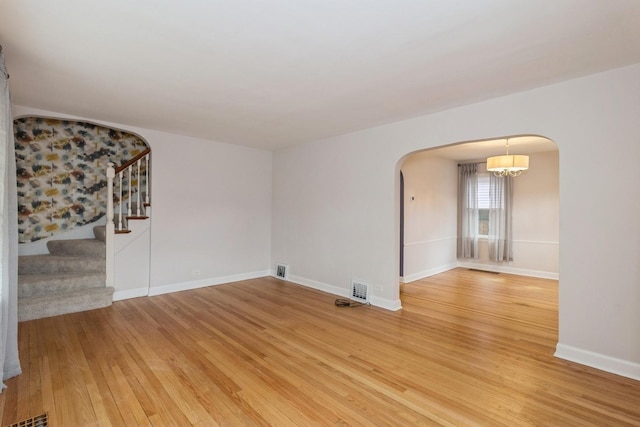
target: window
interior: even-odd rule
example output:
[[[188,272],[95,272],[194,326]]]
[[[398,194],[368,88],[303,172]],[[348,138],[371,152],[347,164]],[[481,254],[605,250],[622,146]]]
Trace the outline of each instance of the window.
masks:
[[[511,177],[498,178],[488,173],[478,173],[476,164],[460,164],[459,168],[458,213],[458,242],[457,253],[459,258],[471,258],[478,259],[478,237],[481,236],[487,239],[489,252],[489,260],[494,261],[513,261],[512,240],[512,200],[513,186]]]
[[[478,217],[479,222],[478,227],[478,234],[481,236],[488,236],[489,232],[489,220],[490,198],[490,180],[489,173],[478,173],[477,189]]]

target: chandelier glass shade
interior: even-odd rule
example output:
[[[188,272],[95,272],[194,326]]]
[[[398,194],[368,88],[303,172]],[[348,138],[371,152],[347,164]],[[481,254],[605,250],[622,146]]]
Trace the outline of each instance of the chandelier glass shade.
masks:
[[[487,158],[487,171],[491,172],[496,176],[513,176],[511,177],[519,176],[523,171],[528,169],[529,165],[529,156],[525,155],[509,155],[509,142],[507,139],[506,146],[506,155],[495,156]]]

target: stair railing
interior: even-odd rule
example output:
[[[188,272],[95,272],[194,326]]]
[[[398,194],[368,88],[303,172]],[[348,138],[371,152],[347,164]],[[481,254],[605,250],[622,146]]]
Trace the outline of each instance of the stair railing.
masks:
[[[110,162],[109,161],[107,169],[107,220],[105,229],[106,231],[105,237],[106,255],[105,263],[106,271],[106,287],[114,287],[115,256],[114,249],[114,241],[115,229],[114,220],[113,191],[113,183],[115,175],[114,163]]]
[[[128,233],[128,219],[139,219],[148,217],[150,209],[149,177],[150,169],[150,150],[148,148],[119,167],[115,167],[114,163],[108,163],[107,172],[107,197],[106,250],[106,286],[114,286],[115,255],[114,248],[114,234]],[[135,214],[132,207],[133,179],[137,175],[137,182],[135,186],[136,208]],[[125,216],[124,209],[125,194],[128,198],[128,208]],[[116,216],[114,204],[114,195],[117,195],[118,204]],[[144,201],[142,205],[142,184],[143,180],[145,182]],[[141,174],[141,168],[143,160],[146,166],[143,172],[144,180]],[[126,174],[128,180],[124,179]]]

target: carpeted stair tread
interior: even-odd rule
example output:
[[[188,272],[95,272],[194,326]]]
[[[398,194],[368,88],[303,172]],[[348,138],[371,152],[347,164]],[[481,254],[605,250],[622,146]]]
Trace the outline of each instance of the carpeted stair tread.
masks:
[[[72,256],[64,256],[46,254],[42,255],[27,255],[19,257],[18,266],[18,275],[29,274],[40,274],[70,272],[95,272],[99,271],[104,272],[106,267],[104,257]]]
[[[106,226],[96,226],[94,230],[95,239],[52,240],[46,243],[50,254],[18,256],[18,321],[31,320],[106,307],[112,304],[114,288],[106,286]]]
[[[18,321],[24,321],[89,310],[106,307],[111,305],[113,296],[114,288],[110,287],[100,287],[88,289],[51,294],[18,299]]]
[[[106,278],[104,272],[90,272],[86,273],[58,273],[38,274],[18,275],[18,298],[25,298],[53,293],[68,292],[99,287],[105,287],[105,282]]]
[[[52,240],[47,242],[47,249],[51,255],[80,256],[105,257],[106,252],[105,243],[97,239],[72,239],[68,240]]]
[[[104,225],[100,225],[102,226],[97,226],[93,227],[93,233],[96,239],[103,242],[106,242],[106,226]]]

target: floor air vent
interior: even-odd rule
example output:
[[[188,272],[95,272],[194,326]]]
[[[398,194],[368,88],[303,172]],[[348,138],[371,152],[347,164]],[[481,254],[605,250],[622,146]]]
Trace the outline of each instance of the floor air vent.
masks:
[[[48,417],[47,413],[41,415],[24,420],[17,423],[11,424],[6,427],[49,427],[48,421]]]
[[[369,303],[369,288],[368,284],[356,281],[352,281],[351,286],[351,292],[350,299],[358,302],[365,303]]]
[[[288,265],[281,264],[277,264],[276,267],[276,277],[284,280],[288,280]]]

